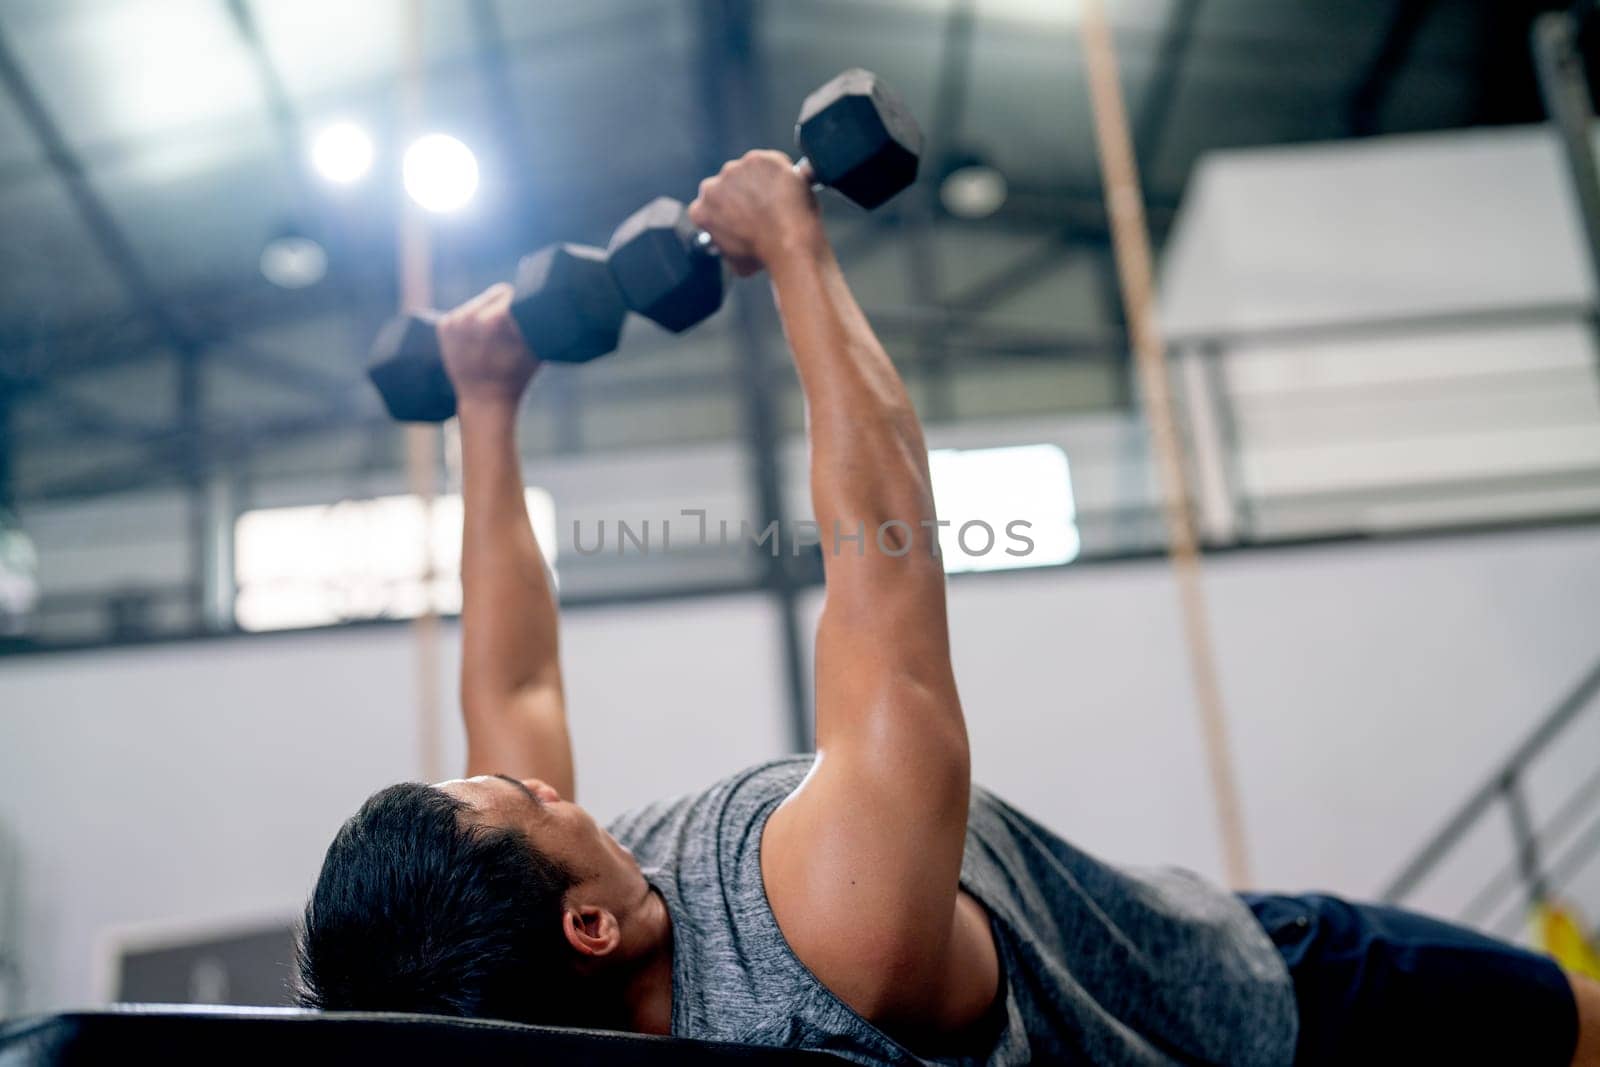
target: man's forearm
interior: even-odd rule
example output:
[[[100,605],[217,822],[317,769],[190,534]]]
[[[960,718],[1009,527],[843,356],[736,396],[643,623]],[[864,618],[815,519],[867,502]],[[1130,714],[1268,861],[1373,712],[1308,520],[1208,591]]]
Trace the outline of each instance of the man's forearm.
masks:
[[[847,537],[864,528],[869,552],[877,531],[886,523],[900,521],[921,546],[932,536],[933,502],[923,432],[903,382],[852,295],[830,249],[819,240],[774,259],[769,268],[777,301],[807,403],[813,501],[824,545],[831,545],[835,532]]]
[[[807,402],[812,496],[826,574],[827,602],[818,632],[817,745],[866,733],[870,747],[910,729],[918,738],[904,749],[921,774],[938,765],[950,768],[951,780],[966,781],[966,730],[951,675],[942,562],[938,555],[935,507],[923,431],[904,384],[850,291],[835,258],[820,236],[808,246],[766,261]],[[874,649],[864,660],[859,649],[865,644]]]
[[[556,601],[545,562],[529,520],[515,438],[517,404],[511,399],[463,403],[459,414],[463,457],[464,523],[461,575],[463,587],[463,657],[461,681],[463,708],[470,736],[476,718],[504,713],[520,693],[546,686],[560,695]]]

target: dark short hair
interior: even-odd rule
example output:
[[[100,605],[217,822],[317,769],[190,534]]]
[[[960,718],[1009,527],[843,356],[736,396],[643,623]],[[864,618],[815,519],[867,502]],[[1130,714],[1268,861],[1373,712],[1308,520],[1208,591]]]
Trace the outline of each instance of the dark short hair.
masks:
[[[565,892],[575,883],[568,869],[539,852],[521,831],[472,823],[467,804],[435,788],[407,782],[378,791],[342,826],[329,848],[306,910],[297,943],[298,999],[302,1005],[319,1009],[412,1012],[533,1022],[573,1022],[571,952],[561,928]]]

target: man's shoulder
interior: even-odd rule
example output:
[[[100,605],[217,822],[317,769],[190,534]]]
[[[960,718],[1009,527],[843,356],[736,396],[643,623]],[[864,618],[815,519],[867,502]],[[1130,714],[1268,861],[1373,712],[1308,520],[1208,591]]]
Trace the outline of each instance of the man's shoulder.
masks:
[[[788,795],[804,778],[815,758],[808,753],[761,762],[720,780],[703,789],[646,804],[618,815],[606,828],[617,840],[635,852],[644,866],[661,865],[680,852],[688,841],[721,846],[732,836],[749,828],[746,822]]]

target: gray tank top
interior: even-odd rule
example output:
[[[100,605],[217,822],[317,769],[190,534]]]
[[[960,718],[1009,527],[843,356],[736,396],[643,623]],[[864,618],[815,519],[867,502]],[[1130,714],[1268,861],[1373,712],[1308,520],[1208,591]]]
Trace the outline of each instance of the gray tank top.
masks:
[[[1092,859],[987,792],[972,789],[961,885],[988,910],[1002,966],[1004,1005],[980,1052],[937,1062],[966,1063],[1225,1064],[1231,1067],[1287,1067],[1292,1061],[1298,1019],[1288,973],[1271,941],[1239,899],[1184,871],[1120,869]],[[791,952],[768,904],[760,868],[760,841],[768,815],[796,788],[813,762],[808,755],[761,764],[696,794],[654,804],[619,817],[609,829],[634,855],[669,909],[674,938],[672,1033],[680,1036],[828,1050],[865,1064],[925,1062],[837,999]]]

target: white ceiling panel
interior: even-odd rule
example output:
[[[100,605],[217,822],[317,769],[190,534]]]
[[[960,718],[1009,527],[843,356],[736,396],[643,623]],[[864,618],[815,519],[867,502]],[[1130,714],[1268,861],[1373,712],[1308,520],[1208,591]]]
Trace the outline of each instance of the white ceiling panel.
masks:
[[[266,241],[295,214],[294,188],[287,179],[277,144],[266,127],[255,127],[232,138],[229,158],[199,172],[185,167],[182,144],[99,169],[95,176],[97,187],[159,291],[257,277],[259,254]]]
[[[200,122],[262,114],[262,99],[256,69],[223,4],[212,0],[128,0],[120,4],[84,7],[78,14],[23,23],[11,36],[27,74],[69,143],[79,148],[103,142],[141,139]]]
[[[271,61],[291,96],[303,100],[338,94],[392,76],[401,69],[407,37],[406,14],[409,5],[388,0],[265,0],[257,0],[250,9],[259,26]],[[426,62],[434,64],[462,58],[472,52],[470,5],[459,0],[432,0],[424,5],[423,35]]]
[[[125,0],[7,0],[0,17],[7,29],[32,27],[40,23],[49,23],[75,19],[103,13],[119,6],[129,6]]]

